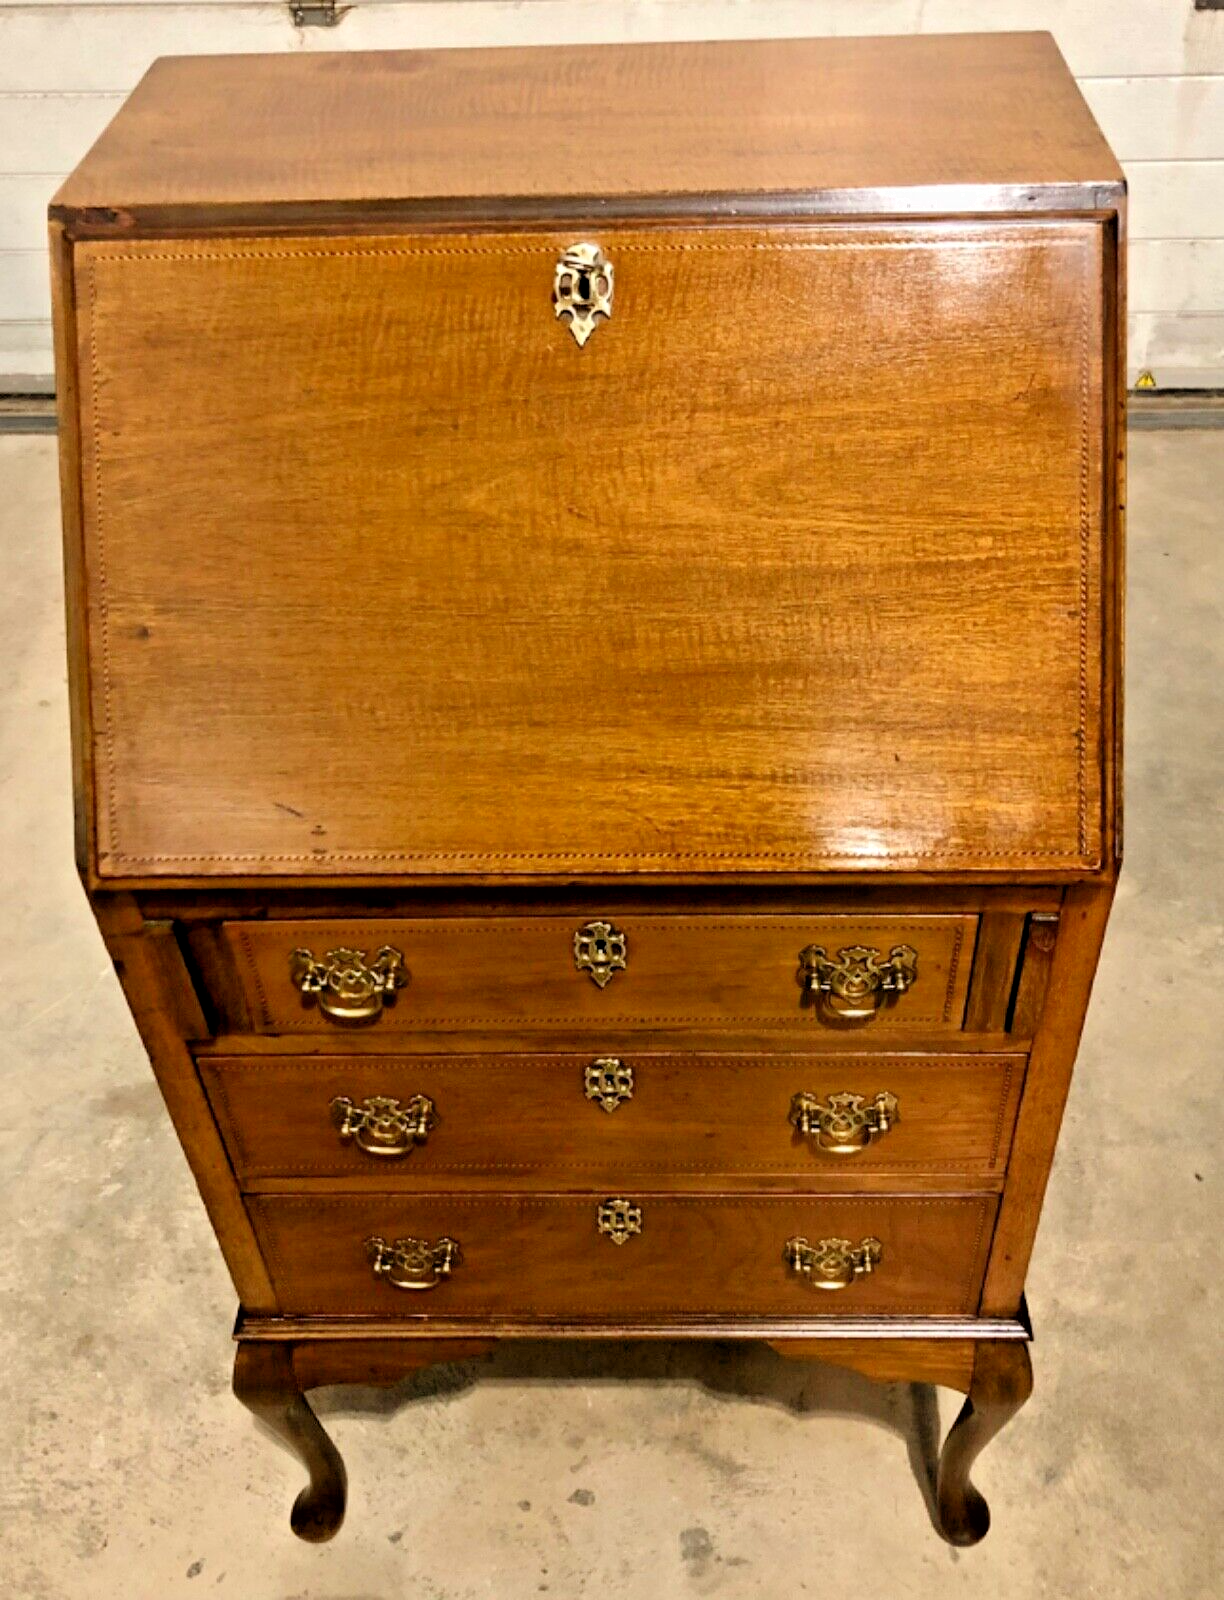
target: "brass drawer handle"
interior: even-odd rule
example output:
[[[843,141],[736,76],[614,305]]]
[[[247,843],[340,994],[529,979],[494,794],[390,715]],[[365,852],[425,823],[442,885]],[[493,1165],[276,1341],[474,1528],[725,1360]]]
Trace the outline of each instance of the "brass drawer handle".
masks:
[[[385,1279],[393,1288],[409,1291],[429,1290],[438,1286],[463,1260],[459,1242],[452,1238],[444,1237],[434,1242],[415,1238],[399,1238],[390,1242],[376,1235],[365,1241],[365,1252],[375,1277]]]
[[[899,1119],[899,1102],[891,1092],[881,1090],[869,1103],[864,1096],[846,1092],[830,1094],[823,1103],[811,1092],[799,1092],[792,1098],[788,1121],[805,1137],[810,1139],[815,1149],[836,1156],[853,1156],[864,1150],[873,1139],[886,1135]]]
[[[858,1277],[870,1275],[882,1259],[882,1243],[874,1237],[865,1238],[857,1247],[849,1240],[837,1238],[822,1239],[813,1244],[803,1237],[792,1237],[784,1245],[783,1260],[793,1273],[803,1279],[813,1290],[836,1291],[849,1287]]]
[[[908,945],[895,945],[886,959],[882,959],[878,948],[857,945],[839,950],[836,960],[831,959],[823,946],[811,945],[799,953],[800,979],[806,995],[810,996],[834,1018],[849,1021],[868,1021],[884,1007],[906,992],[917,978],[917,952]]]
[[[394,1097],[373,1096],[356,1103],[346,1096],[335,1097],[330,1106],[331,1120],[342,1142],[352,1141],[365,1153],[375,1157],[396,1158],[410,1154],[417,1144],[424,1143],[436,1120],[434,1103],[427,1096],[415,1095],[405,1105]]]
[[[569,318],[569,329],[578,345],[583,347],[595,329],[597,316],[611,319],[614,277],[614,267],[595,243],[583,242],[568,246],[557,260],[554,272],[553,300],[556,319]]]
[[[596,1103],[607,1113],[615,1112],[622,1102],[632,1098],[634,1090],[634,1074],[632,1066],[616,1058],[598,1058],[584,1068],[584,1091],[587,1099]]]
[[[382,946],[370,961],[365,951],[343,947],[328,951],[320,961],[309,949],[298,948],[289,957],[291,980],[303,995],[317,997],[319,1008],[329,1019],[341,1022],[363,1022],[375,1019],[381,1014],[386,999],[405,986],[408,980],[403,953],[394,947]]]

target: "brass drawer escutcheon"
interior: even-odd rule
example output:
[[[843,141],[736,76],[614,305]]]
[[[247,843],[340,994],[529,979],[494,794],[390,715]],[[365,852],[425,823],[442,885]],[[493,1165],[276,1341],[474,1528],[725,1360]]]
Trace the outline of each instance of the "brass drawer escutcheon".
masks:
[[[831,959],[823,946],[811,945],[801,951],[799,975],[805,991],[830,1018],[847,1022],[868,1022],[886,1005],[891,1004],[908,990],[917,978],[917,952],[908,945],[894,945],[887,958],[881,958],[879,948],[858,945],[840,949],[835,960]]]
[[[395,1097],[371,1096],[357,1103],[346,1096],[335,1097],[330,1106],[331,1120],[342,1142],[352,1141],[365,1153],[375,1157],[396,1158],[410,1154],[417,1144],[425,1142],[436,1121],[435,1105],[427,1096],[418,1095],[403,1104]]]
[[[362,1022],[377,1019],[387,999],[408,982],[403,953],[391,946],[382,946],[370,961],[365,951],[343,947],[329,950],[320,961],[309,949],[300,948],[293,951],[289,959],[291,980],[303,995],[316,997],[321,1011],[332,1020],[343,1022]]]
[[[597,317],[611,318],[614,278],[613,266],[596,243],[582,242],[567,247],[557,260],[554,273],[553,298],[555,316],[560,319],[568,316],[570,333],[581,348],[595,330]]]
[[[891,1092],[881,1090],[870,1102],[864,1096],[847,1092],[830,1094],[823,1103],[812,1093],[804,1091],[793,1096],[788,1120],[818,1150],[835,1156],[853,1156],[864,1150],[873,1139],[885,1135],[899,1119],[899,1102]]]
[[[611,1113],[617,1110],[622,1102],[632,1098],[634,1090],[634,1072],[632,1067],[617,1058],[598,1058],[584,1068],[584,1090],[586,1098],[600,1105],[605,1112]]]
[[[593,919],[575,932],[573,942],[575,964],[579,971],[587,971],[598,987],[605,988],[615,974],[627,967],[627,936],[610,923]]]
[[[610,1198],[598,1207],[597,1224],[599,1233],[609,1238],[618,1246],[642,1232],[642,1210],[635,1202],[622,1198]]]
[[[429,1290],[438,1286],[463,1260],[459,1243],[455,1239],[444,1237],[434,1242],[415,1238],[399,1238],[390,1242],[378,1236],[365,1240],[365,1253],[375,1277],[383,1279],[394,1288],[409,1291]]]
[[[878,1239],[869,1236],[856,1246],[849,1240],[838,1238],[822,1239],[813,1244],[803,1237],[792,1237],[784,1246],[783,1258],[792,1273],[804,1279],[813,1290],[836,1291],[847,1288],[859,1277],[871,1274],[882,1258],[882,1246]]]

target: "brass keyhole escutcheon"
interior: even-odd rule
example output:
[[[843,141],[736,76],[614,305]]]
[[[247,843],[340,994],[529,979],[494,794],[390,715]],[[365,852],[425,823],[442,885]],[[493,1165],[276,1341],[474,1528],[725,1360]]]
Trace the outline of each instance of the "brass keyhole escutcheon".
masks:
[[[556,262],[554,273],[553,298],[555,317],[567,319],[571,334],[581,348],[595,329],[597,317],[611,319],[614,281],[614,267],[596,243],[582,242],[567,247]]]
[[[634,1074],[633,1067],[616,1058],[598,1058],[584,1068],[584,1092],[587,1099],[596,1103],[606,1112],[611,1113],[617,1110],[623,1101],[632,1098],[634,1090]]]
[[[587,972],[599,988],[604,989],[615,974],[627,967],[628,952],[626,935],[609,922],[594,919],[575,932],[573,942],[575,964],[578,970]]]
[[[619,1246],[642,1232],[643,1221],[641,1207],[631,1200],[623,1198],[610,1198],[599,1206],[597,1214],[597,1226],[600,1234],[611,1239],[612,1243]]]

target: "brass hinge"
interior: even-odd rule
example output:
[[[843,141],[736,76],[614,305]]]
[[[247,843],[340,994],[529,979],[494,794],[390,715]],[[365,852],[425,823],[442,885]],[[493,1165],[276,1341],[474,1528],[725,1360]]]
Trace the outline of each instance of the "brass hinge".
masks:
[[[289,0],[289,8],[292,21],[295,27],[336,27],[352,6],[338,4],[336,0]]]

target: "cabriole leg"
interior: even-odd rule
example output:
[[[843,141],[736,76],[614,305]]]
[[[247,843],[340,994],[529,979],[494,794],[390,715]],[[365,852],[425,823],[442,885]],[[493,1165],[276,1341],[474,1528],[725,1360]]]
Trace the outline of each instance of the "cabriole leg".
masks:
[[[945,1442],[940,1457],[937,1482],[938,1529],[951,1544],[965,1546],[977,1543],[989,1529],[990,1514],[986,1501],[970,1481],[970,1472],[980,1451],[1006,1425],[1028,1399],[1032,1390],[1032,1371],[1027,1344],[1021,1341],[987,1340],[977,1343],[968,1397]]]
[[[236,1397],[286,1444],[306,1466],[311,1480],[295,1500],[290,1519],[293,1532],[309,1542],[323,1542],[334,1536],[343,1521],[346,1499],[346,1474],[342,1458],[302,1394],[293,1366],[293,1345],[283,1342],[239,1341],[232,1385]]]

